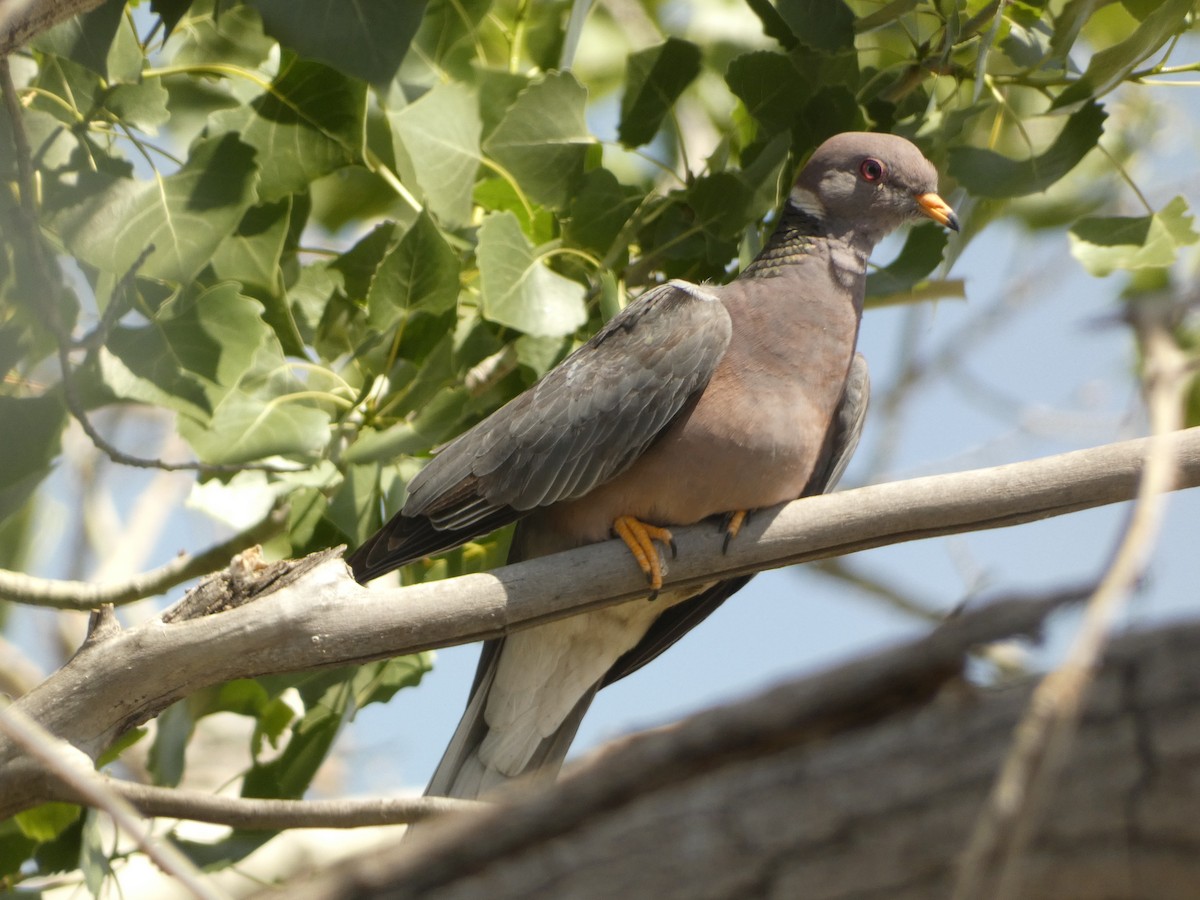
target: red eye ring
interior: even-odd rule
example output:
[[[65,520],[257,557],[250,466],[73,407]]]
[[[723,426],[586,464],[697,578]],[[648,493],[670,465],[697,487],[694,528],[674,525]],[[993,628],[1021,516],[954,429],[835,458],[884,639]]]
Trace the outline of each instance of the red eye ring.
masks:
[[[864,181],[871,182],[877,182],[883,179],[886,171],[884,164],[876,158],[866,158],[860,163],[859,172]]]

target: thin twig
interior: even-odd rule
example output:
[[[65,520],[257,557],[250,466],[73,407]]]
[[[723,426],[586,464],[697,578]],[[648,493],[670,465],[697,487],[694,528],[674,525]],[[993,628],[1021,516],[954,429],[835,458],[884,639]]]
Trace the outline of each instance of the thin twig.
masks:
[[[16,706],[0,709],[0,730],[41,764],[44,769],[69,789],[72,795],[107,813],[118,827],[135,840],[139,847],[165,872],[175,878],[195,897],[205,900],[221,900],[225,895],[204,882],[204,875],[186,857],[170,844],[157,838],[132,806],[112,790],[105,778],[94,770],[90,761],[82,753],[44,729]]]
[[[219,796],[196,790],[158,787],[111,779],[107,779],[107,787],[146,816],[200,821],[253,830],[281,830],[299,828],[348,828],[409,824],[448,813],[478,809],[491,805],[483,802],[439,797],[428,797],[310,800],[285,800]],[[72,796],[63,799],[79,799]]]
[[[915,389],[935,375],[954,374],[946,382],[958,389],[970,384],[965,364],[980,345],[992,338],[1001,327],[1027,304],[1032,296],[1032,277],[1006,283],[998,300],[984,307],[957,327],[938,347],[925,354],[918,353],[921,333],[927,328],[929,312],[925,307],[913,306],[908,313],[899,343],[900,361],[892,387],[872,400],[876,431],[882,429],[883,436],[875,442],[875,450],[865,469],[872,480],[884,473],[891,463],[902,427],[898,417]],[[1048,276],[1045,269],[1039,269],[1039,290],[1046,290]]]
[[[923,621],[933,623],[940,623],[946,619],[945,611],[935,609],[897,589],[892,582],[875,578],[859,568],[848,563],[841,556],[812,562],[808,569],[819,572],[827,577],[836,579],[876,598],[889,608]]]
[[[1017,728],[1013,744],[968,844],[953,897],[962,900],[987,897],[1005,900],[1019,896],[1022,859],[1068,755],[1086,697],[1115,620],[1145,571],[1160,527],[1167,492],[1174,486],[1179,464],[1168,436],[1182,424],[1182,392],[1187,383],[1188,364],[1161,316],[1162,310],[1143,302],[1136,311],[1135,325],[1145,358],[1144,378],[1153,439],[1148,443],[1134,507],[1108,569],[1088,603],[1079,631],[1063,663],[1044,678],[1035,690],[1025,716]]]
[[[104,584],[44,579],[6,570],[0,570],[0,599],[45,607],[87,611],[103,604],[122,605],[161,593],[176,585],[225,566],[233,555],[282,531],[286,524],[286,511],[277,508],[256,525],[195,555],[181,554],[167,564],[116,583]]]

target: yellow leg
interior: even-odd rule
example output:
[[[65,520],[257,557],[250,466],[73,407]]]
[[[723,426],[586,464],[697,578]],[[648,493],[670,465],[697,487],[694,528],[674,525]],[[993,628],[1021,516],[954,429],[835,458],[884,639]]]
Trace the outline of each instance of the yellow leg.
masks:
[[[663,586],[662,565],[657,549],[654,545],[655,541],[668,544],[674,555],[675,545],[671,532],[667,529],[645,523],[631,516],[620,516],[613,522],[613,531],[628,547],[638,565],[649,580],[651,588],[656,593]]]
[[[722,527],[725,532],[725,538],[723,544],[723,552],[727,552],[730,541],[736,537],[747,520],[749,515],[749,510],[740,510],[727,514]]]

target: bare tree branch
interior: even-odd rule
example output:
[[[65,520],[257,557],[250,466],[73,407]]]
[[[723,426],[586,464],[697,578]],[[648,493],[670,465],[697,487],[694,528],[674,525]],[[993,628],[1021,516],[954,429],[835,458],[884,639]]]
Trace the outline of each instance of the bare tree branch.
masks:
[[[144,853],[160,867],[179,881],[186,890],[200,900],[219,900],[223,895],[208,885],[199,870],[171,844],[156,837],[128,803],[111,790],[105,779],[95,771],[91,761],[68,743],[52,735],[14,705],[0,710],[0,731],[37,761],[46,773],[70,793],[73,799],[103,810],[111,816],[115,824],[135,840]]]
[[[258,524],[193,556],[183,553],[165,565],[120,582],[108,584],[93,584],[85,582],[44,579],[0,569],[0,599],[53,608],[87,611],[105,604],[122,605],[161,593],[181,583],[211,572],[227,563],[231,555],[279,533],[286,525],[286,512],[274,510]]]
[[[924,621],[934,623],[942,621],[947,615],[944,611],[925,604],[916,598],[905,594],[893,584],[872,576],[850,565],[841,557],[813,561],[810,568],[830,578],[851,586],[878,599],[887,608]]]
[[[113,779],[105,779],[108,788],[145,816],[200,821],[253,830],[280,830],[296,828],[355,828],[373,826],[409,824],[448,813],[472,811],[488,803],[437,797],[425,797],[301,800],[262,799],[215,795],[195,790],[151,786]],[[55,800],[87,803],[88,798],[64,785]]]
[[[33,718],[93,758],[119,735],[199,688],[237,678],[355,663],[492,637],[588,609],[646,596],[645,581],[620,542],[607,542],[474,575],[399,589],[365,590],[354,583],[342,561],[320,554],[297,562],[258,566],[248,557],[180,602],[188,617],[171,612],[132,630],[94,634],[68,664],[17,702]],[[1150,442],[1138,440],[989,469],[874,486],[801,500],[758,514],[723,556],[723,534],[706,524],[678,531],[679,554],[666,578],[666,586],[686,585],[930,536],[1011,525],[1132,498]],[[50,793],[45,775],[8,742],[0,741],[0,817],[27,807]],[[1167,439],[1179,465],[1178,488],[1200,485],[1200,429],[1189,429]]]
[[[29,41],[38,34],[75,15],[86,12],[100,5],[103,0],[6,0],[0,7],[0,56],[7,55]]]

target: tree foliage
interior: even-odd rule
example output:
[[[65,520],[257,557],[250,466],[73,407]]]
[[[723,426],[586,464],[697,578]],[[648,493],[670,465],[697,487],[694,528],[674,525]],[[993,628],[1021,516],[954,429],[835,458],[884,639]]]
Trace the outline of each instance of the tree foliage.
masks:
[[[6,435],[0,490],[4,564],[17,569],[32,540],[30,510],[73,422],[118,463],[195,469],[195,501],[218,515],[288,503],[287,531],[273,549],[282,556],[364,539],[404,497],[404,485],[432,450],[531,384],[640,290],[669,277],[722,281],[755,254],[799,164],[823,138],[844,130],[877,129],[911,136],[937,164],[965,226],[953,244],[933,224],[913,228],[896,260],[870,276],[871,303],[958,292],[938,270],[1001,216],[1033,229],[1068,227],[1075,260],[1091,274],[1124,276],[1131,300],[1168,286],[1180,251],[1198,240],[1185,198],[1132,215],[1115,215],[1121,165],[1142,142],[1136,118],[1113,108],[1118,86],[1149,104],[1147,81],[1171,70],[1172,54],[1195,20],[1192,0],[966,2],[842,0],[711,0],[686,13],[667,4],[454,0],[402,3],[161,0],[139,5],[112,0],[44,32],[8,59],[13,101],[0,110],[0,371],[0,416]],[[238,683],[196,695],[159,718],[149,762],[158,783],[177,784],[194,723],[219,710],[254,719],[253,759],[273,744],[287,749],[245,773],[246,796],[301,797],[347,716],[419,680],[428,660],[413,657],[358,669]],[[56,804],[0,824],[0,880],[84,866],[93,887],[105,870],[91,819]],[[166,459],[145,450],[136,430],[103,428],[113,412],[136,409],[167,417],[188,453]],[[489,568],[503,559],[503,534],[403,572],[409,582]],[[205,865],[236,861],[270,836],[235,833],[218,845],[183,845]],[[741,26],[699,39],[680,18],[721,15]]]

